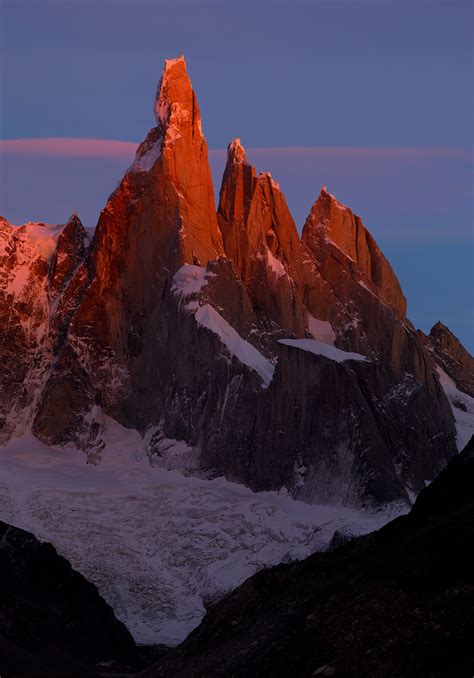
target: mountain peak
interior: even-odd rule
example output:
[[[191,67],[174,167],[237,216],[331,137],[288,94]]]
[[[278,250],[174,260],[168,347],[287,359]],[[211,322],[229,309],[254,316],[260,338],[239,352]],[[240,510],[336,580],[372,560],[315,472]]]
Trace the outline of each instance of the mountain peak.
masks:
[[[258,181],[261,183],[268,183],[274,188],[278,190],[280,190],[280,186],[278,182],[274,180],[274,179],[271,173],[267,171],[264,171],[259,173],[258,177]]]
[[[439,320],[431,329],[429,336],[427,338],[428,349],[435,359],[435,361],[449,376],[460,390],[474,397],[474,359],[448,327]]]
[[[164,60],[164,70],[165,72],[171,69],[177,65],[179,64],[183,64],[185,70],[186,68],[186,64],[184,54],[181,54],[177,57],[173,58]]]
[[[406,301],[398,281],[389,263],[383,255],[374,239],[363,224],[361,219],[346,206],[337,200],[335,196],[329,193],[326,186],[322,186],[320,194],[314,204],[303,228],[302,239],[305,244],[319,263],[327,256],[328,247],[334,246],[356,265],[366,282],[370,284],[371,291],[403,318],[406,314]]]
[[[234,138],[229,144],[227,149],[228,155],[228,162],[235,163],[241,163],[248,164],[248,163],[244,147],[242,146],[240,138]]]
[[[163,73],[158,86],[155,100],[154,109],[156,124],[165,140],[172,141],[191,131],[192,137],[197,136],[202,137],[201,119],[198,105],[186,67],[184,56],[182,55],[173,59],[165,60]]]

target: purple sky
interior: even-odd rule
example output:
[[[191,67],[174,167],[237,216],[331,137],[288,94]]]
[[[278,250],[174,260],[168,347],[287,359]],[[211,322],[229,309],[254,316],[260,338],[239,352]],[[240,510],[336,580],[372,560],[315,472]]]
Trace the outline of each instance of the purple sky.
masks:
[[[134,146],[153,124],[152,101],[164,58],[184,52],[200,104],[217,191],[227,142],[239,135],[258,170],[270,170],[282,186],[299,229],[323,183],[363,218],[392,262],[408,297],[410,318],[425,331],[439,318],[448,324],[472,350],[474,346],[473,312],[472,81],[472,5],[470,1],[365,0],[320,2],[153,2],[106,0],[101,2],[4,0],[0,6],[0,136],[8,142],[0,143],[0,212],[16,223],[35,218],[61,223],[75,209],[90,227],[133,156]],[[72,141],[44,141],[64,136]]]

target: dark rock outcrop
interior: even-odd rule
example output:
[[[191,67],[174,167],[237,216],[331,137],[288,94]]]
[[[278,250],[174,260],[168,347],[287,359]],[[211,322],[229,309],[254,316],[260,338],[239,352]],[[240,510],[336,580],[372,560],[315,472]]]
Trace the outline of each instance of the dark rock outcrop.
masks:
[[[474,537],[474,437],[467,447],[418,498],[410,513],[393,521],[379,531],[356,539],[330,552],[314,555],[299,563],[278,566],[255,575],[209,610],[200,626],[177,648],[173,650],[159,663],[142,674],[144,678],[216,676],[316,676],[416,678],[466,678],[474,672],[474,649],[472,643],[474,631],[474,555],[468,546]]]
[[[58,555],[52,545],[39,541],[31,534],[0,521],[0,674],[4,677],[26,675],[86,676],[92,674],[99,662],[117,661],[124,665],[137,662],[137,648],[125,626],[118,621],[109,605],[101,598],[96,588],[73,569],[66,559]]]
[[[90,239],[78,216],[73,214],[59,235],[57,240],[57,244],[50,261],[48,273],[48,291],[53,303],[57,296],[65,287],[77,267],[84,261],[89,243]]]

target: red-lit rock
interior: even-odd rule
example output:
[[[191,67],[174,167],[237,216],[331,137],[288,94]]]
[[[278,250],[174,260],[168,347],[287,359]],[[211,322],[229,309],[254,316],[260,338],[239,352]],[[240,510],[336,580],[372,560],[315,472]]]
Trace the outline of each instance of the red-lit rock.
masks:
[[[28,426],[46,443],[74,442],[94,461],[101,455],[108,416],[147,435],[150,455],[165,455],[163,439],[185,441],[194,469],[222,475],[257,489],[286,489],[307,501],[332,501],[366,505],[407,498],[406,485],[417,491],[455,454],[453,416],[421,340],[405,315],[405,300],[392,269],[359,219],[324,191],[316,202],[300,239],[280,188],[269,174],[255,174],[238,139],[230,144],[217,215],[199,111],[183,58],[166,61],[155,104],[156,124],[139,148],[135,160],[102,211],[92,243],[86,247],[82,226],[75,217],[48,240],[49,230],[0,224],[3,247],[0,318],[6,326],[2,382],[3,407],[1,413],[4,439]],[[289,337],[308,340],[313,335],[326,350],[315,354],[277,341]],[[363,355],[359,361],[339,352],[327,343]],[[20,294],[13,293],[18,273],[25,276]]]
[[[328,249],[328,245],[334,245],[354,264],[352,274],[358,277],[361,283],[367,285],[372,292],[388,305],[402,318],[406,316],[406,301],[399,283],[389,263],[380,250],[377,244],[358,216],[354,215],[350,209],[342,204],[323,187],[317,200],[314,204],[304,226],[302,239],[315,254],[319,253]]]

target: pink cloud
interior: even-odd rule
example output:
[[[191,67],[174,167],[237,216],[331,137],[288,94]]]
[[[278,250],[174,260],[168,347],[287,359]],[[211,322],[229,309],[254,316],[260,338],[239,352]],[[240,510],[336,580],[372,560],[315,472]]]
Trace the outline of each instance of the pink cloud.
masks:
[[[58,157],[90,157],[113,158],[124,158],[134,154],[138,144],[131,142],[111,140],[67,138],[40,138],[36,139],[24,139],[0,140],[0,153],[7,154]]]
[[[430,159],[442,157],[463,160],[468,160],[472,158],[471,152],[467,149],[442,147],[434,148],[410,147],[301,147],[254,147],[246,150],[254,156],[263,159],[267,157],[271,159],[284,156],[297,158],[326,157],[346,159],[406,158],[423,158]],[[113,158],[128,157],[136,151],[139,143],[115,140],[68,138],[32,138],[24,139],[0,140],[0,153],[9,154],[40,155],[64,157],[68,156],[77,157],[96,157]],[[211,149],[208,154],[216,159],[222,157],[226,149]]]
[[[472,237],[472,153],[467,149],[457,148],[325,147],[275,147],[270,148],[247,148],[248,159],[260,171],[270,171],[280,184],[297,224],[301,228],[322,184],[327,184],[330,191],[362,217],[377,238],[419,240],[425,238],[446,239]],[[107,197],[132,161],[137,147],[135,142],[95,139],[51,138],[47,139],[17,139],[0,141],[0,212],[17,222],[33,218],[58,222],[68,217],[68,211],[77,210],[89,225],[94,226]],[[210,149],[209,156],[216,194],[219,190],[226,158],[226,149]]]

